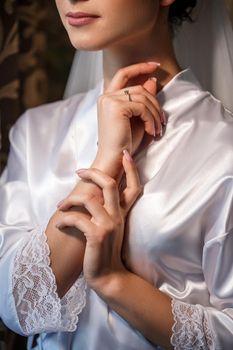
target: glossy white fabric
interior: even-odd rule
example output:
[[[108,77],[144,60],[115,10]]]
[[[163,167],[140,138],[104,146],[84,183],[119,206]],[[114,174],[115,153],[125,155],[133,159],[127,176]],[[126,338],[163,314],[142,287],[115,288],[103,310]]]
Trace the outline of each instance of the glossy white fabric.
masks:
[[[202,90],[189,69],[177,75],[157,96],[168,117],[166,133],[161,140],[153,142],[145,149],[140,151],[135,158],[144,188],[144,192],[131,211],[127,225],[123,254],[130,269],[173,298],[175,305],[173,309],[176,322],[172,341],[177,349],[218,349],[231,350],[233,346],[233,212],[232,208],[233,198],[233,118],[214,97]],[[101,92],[102,84],[85,95],[77,95],[69,99],[29,110],[16,124],[11,132],[11,149],[8,166],[1,180],[0,199],[0,269],[1,283],[0,316],[10,328],[20,333],[25,333],[18,318],[23,311],[16,304],[13,295],[16,269],[15,262],[38,227],[42,231],[56,207],[57,203],[71,191],[77,180],[75,169],[89,167],[96,153],[97,130],[96,101]],[[79,316],[77,329],[72,332],[60,332],[60,320],[51,328],[44,329],[44,333],[38,338],[36,349],[53,350],[57,349],[114,350],[149,350],[155,348],[138,332],[114,312],[91,290],[86,289],[86,304]],[[61,314],[68,310],[60,309]],[[185,304],[187,312],[182,311]]]

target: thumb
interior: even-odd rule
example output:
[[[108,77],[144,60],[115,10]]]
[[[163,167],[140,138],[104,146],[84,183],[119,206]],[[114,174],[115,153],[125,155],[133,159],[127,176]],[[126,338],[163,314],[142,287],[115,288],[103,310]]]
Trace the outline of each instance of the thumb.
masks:
[[[157,92],[157,79],[154,77],[153,77],[149,79],[143,84],[143,86],[148,92],[154,96],[156,96]]]

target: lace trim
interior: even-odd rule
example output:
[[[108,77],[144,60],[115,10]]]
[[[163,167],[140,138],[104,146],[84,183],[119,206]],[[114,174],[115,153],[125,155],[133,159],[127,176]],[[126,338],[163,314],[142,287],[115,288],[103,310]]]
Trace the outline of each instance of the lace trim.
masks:
[[[203,307],[199,305],[191,305],[172,299],[172,310],[174,318],[174,324],[172,330],[171,345],[173,345],[175,350],[210,350],[214,349],[214,337],[206,316]]]
[[[74,331],[79,320],[78,316],[84,308],[86,299],[86,283],[82,274],[62,299],[58,297],[55,277],[50,266],[50,251],[47,242],[47,236],[41,228],[33,230],[29,241],[17,253],[15,257],[12,282],[13,294],[20,324],[26,335],[45,332],[70,331]]]

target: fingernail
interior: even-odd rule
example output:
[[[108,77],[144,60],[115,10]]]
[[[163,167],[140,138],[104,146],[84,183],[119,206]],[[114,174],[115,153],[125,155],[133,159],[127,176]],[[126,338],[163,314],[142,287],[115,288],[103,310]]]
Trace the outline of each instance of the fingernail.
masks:
[[[157,134],[156,130],[155,121],[154,122],[154,126],[153,135],[151,136],[154,136],[155,139]]]
[[[63,204],[64,200],[62,200],[57,204],[57,208],[58,208]]]
[[[58,223],[54,226],[58,229],[60,229],[62,226],[62,224],[60,223]]]
[[[163,135],[163,130],[162,127],[160,131],[157,132],[159,133],[156,133],[155,138],[157,140],[159,136],[160,139]]]
[[[153,77],[150,77],[149,80],[153,80],[156,84],[157,82],[157,78]]]
[[[86,171],[88,169],[83,168],[81,169],[79,169],[75,171],[75,173],[80,174]]]
[[[164,111],[162,111],[162,118],[164,127],[166,124],[167,126],[167,119],[166,115]]]
[[[133,161],[133,159],[127,150],[123,150],[123,153],[126,159],[131,162]]]
[[[153,136],[156,138],[157,134],[156,129],[154,126]]]
[[[161,64],[159,62],[151,61],[146,63],[148,63],[148,64],[156,66],[160,66]]]

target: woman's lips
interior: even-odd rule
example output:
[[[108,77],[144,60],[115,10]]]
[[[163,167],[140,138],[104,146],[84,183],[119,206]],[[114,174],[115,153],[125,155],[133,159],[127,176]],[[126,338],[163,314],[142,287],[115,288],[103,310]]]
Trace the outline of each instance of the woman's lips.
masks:
[[[67,12],[68,23],[73,26],[80,26],[91,23],[96,20],[99,16],[86,13],[80,12],[73,13],[69,12],[68,14]]]

